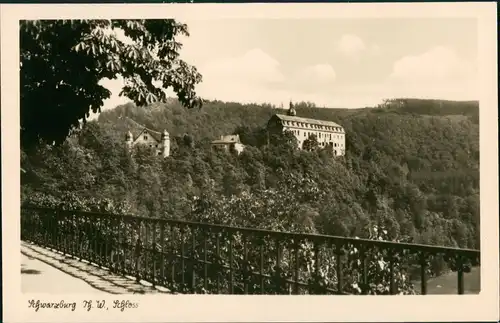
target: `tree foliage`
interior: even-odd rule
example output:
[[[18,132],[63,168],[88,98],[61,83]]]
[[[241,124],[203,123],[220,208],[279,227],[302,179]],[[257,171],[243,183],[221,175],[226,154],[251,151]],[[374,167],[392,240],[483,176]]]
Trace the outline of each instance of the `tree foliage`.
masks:
[[[86,120],[91,112],[99,112],[104,100],[110,97],[110,91],[99,83],[104,79],[115,79],[119,76],[123,77],[125,84],[121,93],[139,105],[144,106],[153,102],[166,100],[165,89],[170,88],[177,94],[181,104],[189,108],[201,105],[201,100],[196,96],[195,85],[201,81],[201,76],[196,69],[180,59],[179,52],[182,46],[178,39],[181,36],[189,36],[187,26],[172,19],[160,20],[41,20],[20,22],[21,124],[21,144],[27,147],[37,143],[42,139],[48,142],[62,143],[72,129],[79,126],[80,120]],[[121,30],[130,41],[117,37],[116,30]]]
[[[97,121],[90,122],[59,146],[41,145],[35,150],[23,154],[22,167],[39,180],[22,180],[22,201],[32,201],[43,192],[57,201],[68,200],[67,193],[85,202],[101,205],[100,197],[106,197],[118,211],[154,217],[176,218],[269,229],[398,241],[458,247],[479,248],[479,126],[468,117],[478,114],[477,106],[451,114],[450,109],[430,116],[414,107],[412,112],[401,111],[399,107],[350,110],[320,109],[307,106],[297,108],[298,114],[305,117],[336,121],[346,129],[346,156],[334,158],[323,150],[306,151],[297,149],[293,135],[267,136],[265,124],[276,110],[270,106],[242,105],[217,101],[207,102],[203,110],[186,110],[179,102],[171,101],[165,106],[154,103],[144,110],[130,103],[102,113]],[[169,158],[153,158],[140,148],[130,155],[125,148],[124,133],[138,123],[157,130],[170,129],[173,152]],[[375,286],[361,286],[357,272],[347,273],[346,287],[353,291],[369,288],[370,293],[387,293],[387,271],[384,254],[373,254],[370,264]],[[211,149],[209,141],[228,133],[237,133],[247,148],[239,155]],[[413,293],[409,279],[419,276],[411,267],[405,272],[397,272],[398,292]],[[431,275],[436,275],[448,269],[443,260],[436,258],[429,265]],[[351,268],[355,268],[359,255],[351,248]],[[335,282],[335,272],[330,272],[325,277]],[[422,106],[430,104],[423,99]]]
[[[306,140],[304,140],[302,149],[306,150],[307,151],[313,151],[318,149],[319,147],[319,143],[317,138],[315,134],[311,134]]]

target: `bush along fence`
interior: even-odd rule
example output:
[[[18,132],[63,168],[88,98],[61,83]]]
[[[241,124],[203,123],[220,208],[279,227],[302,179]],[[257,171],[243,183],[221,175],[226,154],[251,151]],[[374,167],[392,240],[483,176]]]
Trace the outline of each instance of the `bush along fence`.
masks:
[[[470,271],[471,266],[479,265],[480,254],[478,250],[463,249],[309,234],[289,233],[174,220],[33,207],[23,207],[21,211],[21,240],[54,249],[76,258],[88,261],[116,273],[135,277],[169,289],[174,293],[229,294],[413,294],[408,272],[418,266],[420,271],[421,293],[425,294],[431,260],[442,256],[448,267],[457,272],[457,294],[464,294],[464,273]]]

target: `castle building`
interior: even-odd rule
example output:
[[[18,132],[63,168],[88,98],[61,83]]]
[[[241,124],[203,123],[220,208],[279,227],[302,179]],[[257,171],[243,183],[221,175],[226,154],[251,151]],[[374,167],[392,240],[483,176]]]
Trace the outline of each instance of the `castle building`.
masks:
[[[125,139],[127,147],[131,149],[137,145],[144,145],[154,149],[156,155],[166,157],[170,156],[170,140],[169,133],[164,129],[163,133],[157,132],[147,128],[142,129],[135,137],[130,130],[127,134]]]
[[[224,136],[221,136],[220,139],[212,141],[211,144],[213,148],[223,149],[228,151],[232,150],[239,154],[244,150],[244,145],[241,143],[239,135],[228,135]]]
[[[296,112],[291,101],[287,115],[281,114],[276,114],[271,117],[267,126],[269,132],[280,132],[289,131],[293,133],[298,142],[299,149],[302,149],[304,141],[314,134],[316,136],[319,146],[324,148],[328,146],[331,146],[334,156],[345,156],[345,131],[342,126],[334,122],[298,117],[296,116]]]

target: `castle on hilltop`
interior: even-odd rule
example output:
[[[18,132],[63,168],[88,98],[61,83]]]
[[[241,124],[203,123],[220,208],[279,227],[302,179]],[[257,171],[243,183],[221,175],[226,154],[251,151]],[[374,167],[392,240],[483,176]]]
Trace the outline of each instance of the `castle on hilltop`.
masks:
[[[267,125],[267,129],[269,133],[281,133],[285,131],[291,132],[297,140],[299,149],[304,149],[304,142],[312,136],[316,136],[319,146],[323,148],[331,147],[334,156],[345,156],[345,149],[346,135],[343,127],[335,122],[308,118],[298,117],[296,111],[291,101],[289,107],[287,114],[276,114],[271,117]],[[156,155],[166,157],[170,156],[170,138],[169,133],[165,130],[161,133],[137,124],[143,130],[137,131],[135,135],[130,131],[126,134],[125,141],[128,148],[131,149],[137,145],[144,145],[154,149]],[[245,148],[238,135],[228,135],[222,136],[218,139],[211,142],[212,148],[224,149],[230,151],[234,151],[239,155]]]
[[[169,134],[165,129],[162,133],[154,131],[145,127],[138,134],[134,136],[131,131],[128,131],[126,135],[125,140],[127,147],[130,150],[137,145],[144,145],[154,149],[156,155],[166,157],[170,156],[170,138]]]
[[[303,148],[304,141],[314,135],[316,136],[319,146],[324,148],[329,146],[332,148],[334,156],[345,156],[345,131],[342,126],[334,122],[307,118],[297,117],[295,109],[292,102],[290,102],[288,112],[286,115],[282,114],[276,114],[271,117],[267,126],[269,132],[280,132],[289,131],[294,135],[298,142],[299,149]]]

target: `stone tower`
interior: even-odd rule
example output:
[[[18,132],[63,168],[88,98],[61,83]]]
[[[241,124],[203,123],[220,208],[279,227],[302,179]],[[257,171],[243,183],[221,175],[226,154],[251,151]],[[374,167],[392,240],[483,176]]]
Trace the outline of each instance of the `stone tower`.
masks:
[[[126,145],[129,150],[132,148],[133,140],[133,136],[131,132],[129,131],[128,131],[125,137],[125,139]]]
[[[170,154],[170,142],[169,133],[165,130],[164,130],[161,136],[162,146],[162,153],[163,157],[168,157]]]
[[[290,101],[289,106],[288,115],[291,116],[296,116],[296,111],[293,105],[292,101]]]

